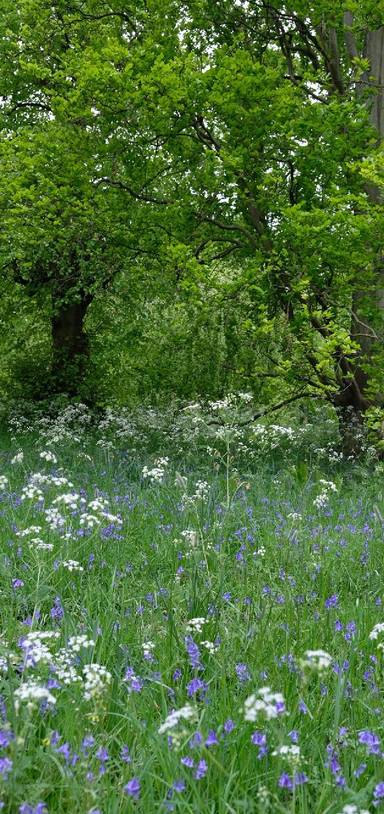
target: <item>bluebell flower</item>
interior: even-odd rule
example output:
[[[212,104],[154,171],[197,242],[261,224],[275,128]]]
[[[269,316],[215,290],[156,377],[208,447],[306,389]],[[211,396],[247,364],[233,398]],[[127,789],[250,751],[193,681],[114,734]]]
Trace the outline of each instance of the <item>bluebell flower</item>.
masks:
[[[195,779],[199,780],[203,778],[205,775],[208,769],[208,765],[206,761],[203,759],[201,760],[200,760],[198,764],[194,775]]]
[[[291,777],[286,773],[282,773],[279,778],[278,784],[280,788],[290,789],[289,790],[293,789],[293,781]]]
[[[139,799],[141,788],[140,782],[137,777],[133,777],[124,787],[124,792],[129,796],[136,800]]]

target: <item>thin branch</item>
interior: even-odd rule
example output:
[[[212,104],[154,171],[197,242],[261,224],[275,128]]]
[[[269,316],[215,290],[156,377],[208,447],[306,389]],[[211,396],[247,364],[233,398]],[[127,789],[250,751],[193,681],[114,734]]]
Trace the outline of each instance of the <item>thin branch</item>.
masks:
[[[377,340],[380,338],[372,328],[361,320],[354,311],[351,311],[352,316],[355,322],[371,332],[370,334],[357,334],[353,333],[353,337],[356,336],[363,336],[371,338]]]
[[[230,246],[226,249],[214,255],[209,258],[209,263],[215,260],[222,259],[226,257],[234,251],[244,248],[244,245],[237,241],[233,241]]]
[[[268,407],[256,413],[249,419],[243,422],[233,422],[238,426],[246,426],[257,420],[257,419],[277,411],[303,398],[320,398],[321,396],[317,393],[301,392],[282,401],[268,408]],[[215,425],[222,426],[223,422],[215,420],[207,422],[210,426]],[[325,395],[324,398],[328,398]]]
[[[23,102],[16,102],[10,110],[5,110],[6,115],[10,115],[20,109],[31,108],[37,109],[46,112],[52,112],[51,107],[47,104],[42,103],[38,102],[28,101]]]
[[[108,177],[104,177],[97,179],[93,182],[95,186],[99,186],[102,184],[106,184],[111,187],[119,188],[123,190],[128,192],[134,199],[142,201],[148,203],[152,203],[158,205],[170,205],[174,203],[174,201],[167,199],[160,199],[147,195],[137,192],[128,185],[122,182],[117,180],[115,181]]]
[[[253,246],[257,245],[256,244],[252,235],[246,228],[240,225],[234,224],[228,224],[224,222],[218,221],[213,218],[206,216],[202,216],[204,217],[199,218],[200,222],[208,223],[222,230],[232,231],[236,231],[241,233],[245,235],[249,239]]]

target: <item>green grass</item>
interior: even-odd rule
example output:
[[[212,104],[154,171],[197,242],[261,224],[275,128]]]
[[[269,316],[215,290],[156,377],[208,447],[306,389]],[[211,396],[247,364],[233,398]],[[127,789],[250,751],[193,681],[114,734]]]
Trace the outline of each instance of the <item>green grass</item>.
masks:
[[[153,458],[143,453],[106,452],[92,443],[57,448],[57,465],[40,459],[41,444],[23,441],[24,461],[12,465],[10,461],[19,447],[4,440],[1,472],[10,482],[2,489],[0,508],[1,582],[1,653],[6,661],[1,679],[4,721],[1,730],[14,735],[0,753],[14,763],[0,781],[4,812],[17,812],[24,802],[34,808],[43,801],[51,814],[70,814],[174,811],[207,814],[239,814],[243,812],[296,812],[312,814],[338,814],[347,802],[374,812],[374,789],[384,778],[381,742],[373,755],[359,739],[363,730],[384,738],[382,653],[368,636],[375,624],[384,621],[382,490],[381,475],[363,467],[340,465],[331,469],[258,462],[237,464],[237,474],[213,467],[211,457],[191,451],[186,464],[171,453],[162,484],[142,478],[142,464],[153,467]],[[53,678],[58,648],[67,647],[69,636],[84,634],[96,644],[74,656],[74,668],[81,677],[83,665],[92,662],[105,666],[111,679],[93,699],[84,700],[84,681],[51,686],[55,707],[16,705],[17,689],[34,678],[43,687]],[[261,713],[255,723],[244,721],[244,700],[264,685],[284,695],[287,713],[267,721]],[[60,637],[47,641],[52,657],[22,670],[21,638],[32,631],[57,631]],[[80,511],[99,494],[109,501],[109,512],[122,518],[106,532],[101,510],[91,511],[102,522],[79,537]],[[20,502],[21,492],[33,472],[58,473],[73,482],[73,487],[42,483],[43,503],[30,497]],[[56,503],[65,520],[64,529],[51,530],[44,512],[60,494],[74,491],[87,502],[75,512]],[[201,670],[192,668],[186,647],[187,623],[195,617],[205,618],[201,633],[192,634],[200,655]],[[321,648],[332,656],[332,665],[323,673],[301,668],[305,651]],[[169,713],[190,704],[194,707],[194,719],[182,722],[166,735],[157,732]],[[322,490],[319,479],[333,480],[338,488],[320,510],[312,503]],[[272,753],[298,739],[300,763]],[[209,482],[207,498],[182,502],[183,491],[193,496],[197,480]],[[190,698],[187,687],[195,677],[204,682],[204,691]],[[307,780],[291,789],[278,784],[302,772]],[[141,782],[137,800],[123,790],[134,777]],[[52,551],[30,548],[29,540],[36,537],[53,546]],[[84,570],[68,571],[61,562],[75,559]],[[51,619],[52,608],[63,607],[62,619]],[[41,532],[16,536],[31,526],[41,526]],[[175,485],[176,470],[185,478],[188,486]],[[152,642],[151,659],[145,658],[143,643]],[[181,532],[194,530],[193,546]],[[201,641],[216,643],[211,653]],[[89,735],[95,740],[86,748],[82,743]],[[193,768],[182,762],[184,757],[193,759]]]

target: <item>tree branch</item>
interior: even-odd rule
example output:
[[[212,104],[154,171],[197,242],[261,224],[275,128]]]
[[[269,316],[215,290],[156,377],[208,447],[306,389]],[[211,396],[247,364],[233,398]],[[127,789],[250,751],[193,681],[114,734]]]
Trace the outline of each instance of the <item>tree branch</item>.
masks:
[[[147,203],[152,203],[158,205],[170,205],[174,203],[172,200],[155,198],[151,196],[136,192],[132,187],[120,181],[112,179],[108,177],[103,177],[93,181],[95,186],[100,186],[101,184],[105,184],[111,187],[116,187],[128,192],[134,199]]]

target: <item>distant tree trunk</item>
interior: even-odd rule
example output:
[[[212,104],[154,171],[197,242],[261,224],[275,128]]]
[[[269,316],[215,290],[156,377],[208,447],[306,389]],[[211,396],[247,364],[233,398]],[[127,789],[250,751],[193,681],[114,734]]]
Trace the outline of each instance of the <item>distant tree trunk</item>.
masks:
[[[51,379],[51,391],[57,393],[66,393],[71,396],[78,395],[87,365],[89,357],[89,345],[87,336],[84,330],[84,322],[88,307],[91,301],[91,296],[84,294],[80,301],[67,303],[54,303],[54,312],[52,318],[52,356]]]
[[[335,395],[334,404],[338,412],[340,431],[344,453],[348,455],[358,453],[361,448],[365,412],[371,406],[382,403],[382,393],[373,394],[368,392],[370,382],[366,370],[374,354],[378,339],[374,325],[370,324],[364,314],[366,304],[369,298],[370,311],[375,312],[380,321],[380,315],[384,316],[384,270],[383,257],[378,257],[376,268],[376,285],[374,291],[356,290],[353,296],[351,322],[351,337],[356,343],[359,349],[353,365],[350,365],[350,375],[343,381],[339,393]],[[369,68],[357,85],[356,91],[359,97],[366,95],[366,102],[369,107],[370,124],[376,129],[378,145],[384,140],[384,26],[366,33],[363,57],[369,60]],[[345,16],[347,49],[352,60],[359,56],[358,51],[351,29],[353,22],[352,12],[347,12]],[[382,203],[381,191],[373,184],[366,184],[366,191],[369,198],[376,205]],[[371,96],[367,91],[370,86]]]

